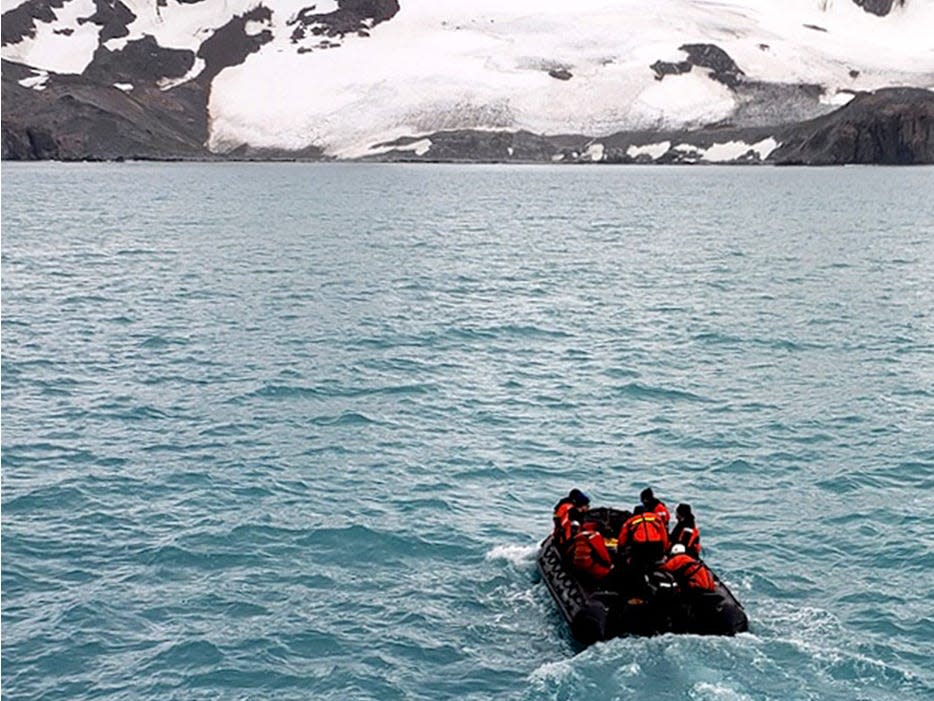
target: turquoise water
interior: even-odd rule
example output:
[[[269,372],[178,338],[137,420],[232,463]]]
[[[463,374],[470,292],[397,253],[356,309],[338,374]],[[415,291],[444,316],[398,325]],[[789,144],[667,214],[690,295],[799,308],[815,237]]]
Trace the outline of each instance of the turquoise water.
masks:
[[[253,164],[5,165],[2,186],[2,686],[4,699],[623,699],[930,699],[934,694],[934,429],[934,169],[619,168]],[[535,571],[536,543],[549,531],[552,502],[576,484],[600,503],[630,506],[646,484],[670,504],[693,503],[709,561],[746,605],[753,631],[730,640],[671,636],[615,640],[578,651]]]

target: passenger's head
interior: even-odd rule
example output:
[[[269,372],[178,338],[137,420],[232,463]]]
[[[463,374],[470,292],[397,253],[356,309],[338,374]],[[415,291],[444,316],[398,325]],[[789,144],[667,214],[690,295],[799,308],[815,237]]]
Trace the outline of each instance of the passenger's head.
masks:
[[[683,520],[689,517],[693,516],[691,506],[685,503],[682,503],[677,505],[676,511],[676,515],[679,520]]]
[[[640,500],[643,505],[647,505],[654,502],[655,500],[652,488],[645,488],[640,494]]]
[[[680,543],[677,543],[671,547],[670,551],[670,555],[673,556],[686,553],[686,549],[684,545]]]
[[[570,491],[569,498],[578,510],[586,510],[589,508],[590,498],[579,489],[575,488]]]
[[[581,524],[575,520],[570,522],[570,530],[572,535],[577,534],[581,529]]]

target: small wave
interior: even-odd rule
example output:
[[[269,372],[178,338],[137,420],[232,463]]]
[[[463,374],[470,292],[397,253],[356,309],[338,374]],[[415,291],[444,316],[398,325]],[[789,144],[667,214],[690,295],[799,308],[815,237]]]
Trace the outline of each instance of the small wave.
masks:
[[[140,341],[139,347],[143,349],[163,349],[178,346],[184,346],[188,344],[188,340],[181,337],[171,337],[156,335],[149,336]]]
[[[573,674],[573,668],[571,660],[563,659],[544,663],[531,672],[529,676],[529,681],[540,683],[552,681],[563,681]]]
[[[634,382],[618,387],[619,392],[625,396],[638,400],[653,401],[679,401],[705,403],[712,402],[712,400],[685,390],[670,389]]]
[[[369,424],[377,424],[378,422],[361,413],[349,411],[336,416],[332,415],[318,416],[311,419],[311,423],[318,426],[353,426]]]
[[[65,305],[76,304],[99,304],[106,303],[110,301],[108,298],[98,295],[90,294],[82,294],[78,295],[71,295],[62,300],[61,304]]]

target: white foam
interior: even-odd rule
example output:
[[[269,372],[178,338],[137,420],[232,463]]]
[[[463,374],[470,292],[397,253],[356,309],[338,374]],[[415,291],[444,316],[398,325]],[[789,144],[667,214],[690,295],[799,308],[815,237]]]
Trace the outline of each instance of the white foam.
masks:
[[[534,560],[538,550],[538,545],[523,545],[509,544],[495,546],[486,555],[486,560],[505,560],[514,565],[520,566],[529,564]]]
[[[531,672],[529,676],[529,681],[536,682],[560,681],[566,678],[573,673],[573,668],[569,660],[557,660],[559,661],[548,662],[541,665]]]
[[[718,701],[751,701],[752,697],[734,689],[723,683],[698,682],[694,685],[690,694],[692,699]]]

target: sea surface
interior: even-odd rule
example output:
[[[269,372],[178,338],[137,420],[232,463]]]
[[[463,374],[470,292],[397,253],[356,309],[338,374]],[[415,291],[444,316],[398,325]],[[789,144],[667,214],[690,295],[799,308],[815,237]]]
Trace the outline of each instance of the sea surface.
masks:
[[[934,689],[934,168],[831,168],[827,169],[279,164],[3,164],[2,168],[2,696],[8,700],[375,699],[604,699],[930,701]],[[745,604],[752,631],[731,639],[668,635],[576,647],[535,569],[536,546],[549,531],[553,503],[576,485],[597,503],[630,507],[646,485],[670,505],[689,501],[698,515],[707,560]]]

